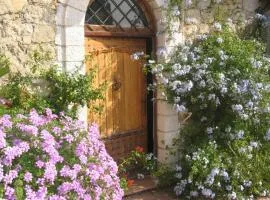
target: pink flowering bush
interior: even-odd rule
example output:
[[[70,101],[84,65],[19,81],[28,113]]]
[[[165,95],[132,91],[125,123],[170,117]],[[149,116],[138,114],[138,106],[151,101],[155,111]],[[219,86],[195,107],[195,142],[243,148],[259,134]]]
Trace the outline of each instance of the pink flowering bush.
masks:
[[[69,199],[98,200],[103,199],[114,200],[118,200],[122,199],[123,193],[119,183],[119,179],[116,174],[118,170],[116,163],[113,160],[106,152],[104,144],[100,141],[98,127],[93,125],[86,131],[81,121],[71,119],[63,114],[59,116],[53,114],[48,108],[44,115],[40,115],[33,109],[28,116],[18,114],[14,119],[8,115],[0,116],[0,199],[25,199],[34,200],[38,199],[59,200]]]

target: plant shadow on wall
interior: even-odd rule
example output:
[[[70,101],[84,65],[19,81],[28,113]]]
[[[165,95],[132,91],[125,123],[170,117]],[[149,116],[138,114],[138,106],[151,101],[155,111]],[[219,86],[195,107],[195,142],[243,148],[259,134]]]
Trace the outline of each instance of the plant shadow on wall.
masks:
[[[106,86],[105,84],[94,87],[93,82],[95,75],[94,69],[85,75],[79,73],[79,68],[73,72],[66,72],[62,70],[56,65],[52,64],[52,60],[50,56],[50,53],[45,51],[42,48],[35,51],[31,54],[26,71],[27,72],[9,72],[10,64],[5,56],[1,54],[0,66],[1,72],[0,70],[1,75],[8,73],[7,78],[0,87],[0,96],[2,99],[4,106],[0,107],[0,114],[29,112],[34,107],[38,112],[42,112],[46,108],[50,108],[56,113],[64,112],[69,115],[75,117],[77,110],[80,106],[88,105],[88,107],[95,111],[99,111],[102,108],[94,106],[93,102],[99,99],[103,99],[103,92]]]
[[[241,38],[242,34],[232,31],[230,23],[221,24],[216,22],[213,26],[213,31],[207,35],[201,35],[193,42],[178,48],[169,62],[153,64],[151,72],[155,75],[157,80],[150,88],[163,91],[164,100],[174,105],[177,112],[191,112],[192,116],[187,124],[181,128],[179,139],[175,141],[175,145],[179,152],[179,165],[174,169],[165,170],[174,177],[170,179],[160,172],[159,176],[175,183],[174,190],[177,196],[182,196],[186,198],[197,199],[201,197],[208,199],[253,199],[257,197],[270,195],[270,103],[270,59],[265,56],[265,46],[256,40],[245,39]]]

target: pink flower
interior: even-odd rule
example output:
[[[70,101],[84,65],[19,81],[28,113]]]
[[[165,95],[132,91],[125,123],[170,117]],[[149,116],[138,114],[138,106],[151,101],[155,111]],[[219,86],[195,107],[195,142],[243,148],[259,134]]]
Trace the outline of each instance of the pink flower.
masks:
[[[31,173],[30,172],[26,172],[24,176],[24,179],[27,183],[31,182],[33,177]]]

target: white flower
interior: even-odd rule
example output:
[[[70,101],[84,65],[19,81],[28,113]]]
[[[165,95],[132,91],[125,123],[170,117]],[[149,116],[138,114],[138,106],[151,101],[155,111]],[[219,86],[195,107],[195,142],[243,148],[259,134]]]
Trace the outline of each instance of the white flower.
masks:
[[[258,146],[258,142],[251,141],[250,144],[250,146],[254,148],[258,148],[259,144]]]
[[[199,193],[196,191],[191,191],[190,194],[191,197],[198,197]]]
[[[177,6],[176,5],[173,9],[172,15],[173,14],[175,16],[179,16],[181,13]]]
[[[131,55],[131,59],[135,60],[139,60],[144,54],[143,50],[142,52],[136,52]]]
[[[148,63],[150,64],[154,64],[156,62],[153,60],[149,60]]]
[[[181,70],[181,65],[179,63],[175,63],[172,67],[172,68],[174,71],[178,71]]]
[[[227,133],[230,133],[231,129],[231,127],[229,126],[225,128],[225,132]]]
[[[186,17],[185,22],[186,24],[190,25],[194,24],[198,24],[198,20],[196,18],[192,17]]]
[[[201,122],[203,122],[207,121],[207,117],[204,116],[201,118]]]
[[[264,138],[266,141],[270,141],[270,129],[268,129],[266,135],[265,134]]]
[[[227,185],[226,188],[227,191],[231,191],[232,190],[232,186],[231,185]]]
[[[237,197],[236,193],[234,192],[230,193],[232,194],[228,194],[229,199],[236,199]]]
[[[152,73],[155,74],[162,72],[162,71],[164,68],[165,67],[161,64],[160,64],[156,65],[156,66],[152,68]]]
[[[208,100],[211,101],[211,100],[215,100],[216,96],[215,94],[209,94],[208,96]]]
[[[233,112],[234,111],[235,111],[239,112],[243,110],[243,106],[240,104],[235,104],[237,105],[232,105]]]
[[[190,7],[192,4],[192,0],[185,0],[185,3],[186,7]]]
[[[181,183],[176,183],[178,184],[174,187],[174,191],[176,195],[176,196],[180,196],[184,190],[185,188],[185,183],[184,185],[182,181]]]
[[[243,191],[244,189],[244,188],[241,184],[239,187],[240,191]]]
[[[178,165],[176,165],[176,171],[181,171],[182,169],[182,167]]]
[[[211,197],[215,195],[212,191],[213,190],[205,188],[202,190],[202,195],[209,198],[213,198]]]
[[[244,187],[250,187],[252,184],[252,182],[248,180],[244,180],[244,184],[243,182]]]
[[[173,82],[172,83],[172,90],[176,90],[178,88],[182,85],[182,82],[177,80]]]
[[[139,173],[137,175],[137,179],[139,180],[143,180],[145,177],[143,174]]]
[[[181,179],[182,177],[182,173],[179,172],[175,174],[175,176],[177,179]]]
[[[167,51],[166,48],[162,47],[160,47],[159,49],[158,47],[157,54],[158,56],[165,57],[167,55]]]
[[[209,134],[209,135],[213,133],[213,128],[212,127],[208,127],[206,130],[207,134]]]
[[[219,37],[218,39],[217,37],[217,43],[221,44],[222,43],[225,41],[223,39]]]
[[[187,110],[185,106],[184,105],[180,105],[176,104],[175,107],[176,112],[186,112]]]
[[[215,29],[215,30],[220,31],[222,30],[222,25],[220,23],[216,22],[215,22],[213,26]]]
[[[264,21],[267,20],[267,17],[264,15],[257,13],[255,17],[256,17],[256,19]]]
[[[222,2],[222,0],[214,0],[214,2],[218,4]]]
[[[226,87],[222,87],[220,92],[223,94],[226,94],[228,92],[228,88]]]
[[[200,87],[204,88],[206,85],[205,81],[203,80],[201,80],[199,84]]]
[[[211,175],[214,176],[218,175],[220,170],[217,168],[213,168],[211,171]]]
[[[207,39],[208,36],[205,34],[200,34],[202,35],[199,35],[198,34],[197,39],[202,41]]]
[[[179,103],[180,101],[180,97],[176,96],[178,97],[174,97],[174,100],[175,104]]]
[[[243,130],[239,130],[237,133],[237,139],[242,139],[244,136],[244,131]]]
[[[220,172],[220,176],[222,176],[223,177],[225,181],[229,181],[230,179],[229,175],[225,170],[221,170]]]

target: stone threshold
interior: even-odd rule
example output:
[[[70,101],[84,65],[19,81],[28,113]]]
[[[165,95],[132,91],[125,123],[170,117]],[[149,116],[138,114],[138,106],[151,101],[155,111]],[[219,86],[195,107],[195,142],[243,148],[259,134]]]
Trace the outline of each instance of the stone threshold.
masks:
[[[127,192],[125,192],[125,196],[123,197],[128,197],[137,194],[142,193],[147,191],[152,190],[157,188],[157,182],[154,178],[150,176],[146,176],[143,180],[139,180],[135,179],[134,182],[134,184],[129,188]]]

